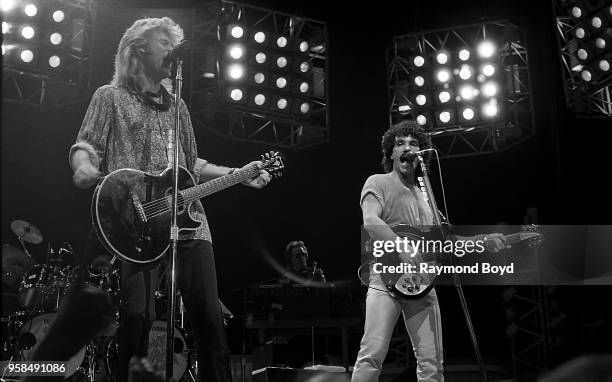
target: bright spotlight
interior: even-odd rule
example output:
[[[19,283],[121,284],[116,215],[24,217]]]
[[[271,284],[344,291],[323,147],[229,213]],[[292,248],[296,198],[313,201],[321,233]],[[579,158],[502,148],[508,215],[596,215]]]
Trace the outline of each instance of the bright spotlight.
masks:
[[[463,110],[462,115],[465,120],[471,120],[473,119],[475,114],[473,109],[468,107]]]
[[[498,90],[497,84],[493,82],[486,82],[482,87],[482,94],[486,97],[492,97],[496,95]]]
[[[59,33],[55,32],[50,35],[50,41],[53,45],[57,45],[61,44],[62,40],[62,35]]]
[[[439,114],[439,118],[442,123],[447,123],[450,121],[451,117],[450,112],[446,111],[444,111]]]
[[[416,96],[415,100],[418,105],[422,106],[426,104],[427,100],[426,96],[422,94],[420,94]]]
[[[230,98],[235,101],[239,101],[242,100],[243,96],[243,94],[242,90],[238,89],[232,89],[230,93]]]
[[[485,76],[490,77],[494,75],[495,73],[495,67],[491,64],[487,64],[483,66],[482,71],[482,72]]]
[[[54,21],[58,23],[62,22],[64,20],[65,16],[64,12],[60,10],[58,10],[54,12],[52,16]]]
[[[32,62],[34,57],[33,51],[26,49],[22,51],[21,52],[20,57],[23,62],[28,63]]]
[[[244,52],[243,48],[237,45],[230,47],[230,56],[234,59],[239,59],[243,56]]]
[[[470,57],[470,53],[467,49],[463,49],[459,51],[458,55],[459,59],[463,61],[467,61]]]
[[[61,62],[61,61],[60,57],[56,55],[52,55],[48,60],[49,64],[52,68],[56,68],[60,66]]]
[[[580,7],[574,6],[571,10],[571,15],[575,18],[580,18],[582,15],[582,11]]]
[[[610,62],[607,60],[603,59],[599,61],[598,66],[599,69],[604,72],[608,72],[610,69]]]
[[[302,73],[306,73],[310,69],[310,65],[309,63],[305,61],[300,64],[300,70]]]
[[[422,67],[424,65],[425,61],[423,57],[421,56],[416,56],[413,61],[414,65],[417,67]]]
[[[450,101],[451,96],[449,92],[447,91],[443,91],[439,93],[438,97],[441,103],[446,103]]]
[[[416,86],[420,86],[418,87],[424,86],[425,81],[423,77],[419,75],[414,78],[414,82]]]
[[[436,76],[439,82],[445,82],[449,81],[450,77],[450,73],[448,70],[444,69],[442,69],[437,72]]]
[[[11,11],[15,6],[15,0],[0,0],[0,8],[4,13]]]
[[[490,41],[483,41],[478,45],[477,50],[479,56],[483,58],[488,58],[492,57],[495,51],[495,45]]]
[[[461,87],[460,91],[460,95],[462,99],[466,100],[470,100],[474,98],[475,94],[475,90],[473,86],[469,85],[464,85],[466,86]]]
[[[605,49],[606,47],[606,41],[604,38],[598,37],[595,41],[595,46],[600,49]]]
[[[300,105],[300,110],[303,114],[307,114],[309,112],[310,108],[310,104],[306,102],[305,102]]]
[[[241,38],[244,34],[244,31],[242,27],[238,26],[235,26],[231,28],[231,33],[230,31],[231,36],[237,39]]]
[[[448,61],[448,56],[445,52],[441,52],[436,55],[436,60],[438,63],[443,65],[447,63]]]
[[[33,27],[29,26],[24,26],[21,31],[21,35],[26,39],[31,39],[34,37],[35,33],[35,31]]]
[[[574,36],[575,34],[576,38],[581,39],[585,38],[586,34],[586,33],[585,29],[581,27],[577,27],[574,32]]]
[[[282,110],[286,109],[288,105],[288,101],[284,98],[279,98],[277,102],[277,107]]]
[[[262,52],[260,52],[255,55],[255,61],[259,64],[263,64],[266,62],[267,58],[266,54]]]
[[[286,37],[282,36],[278,38],[276,42],[278,47],[283,48],[287,46],[288,41]]]
[[[259,73],[261,72],[254,74],[254,82],[258,84],[262,84],[265,80],[265,76],[264,73]]]
[[[425,125],[427,122],[427,118],[423,115],[418,115],[416,119],[417,124],[421,126]]]
[[[597,16],[596,16],[592,18],[591,23],[592,27],[598,29],[602,27],[603,23],[601,18]]]
[[[278,77],[276,81],[276,84],[278,88],[285,88],[287,84],[287,80],[283,77]]]
[[[309,88],[309,84],[307,82],[303,82],[299,85],[299,89],[301,93],[305,93],[308,92]]]
[[[299,48],[300,52],[305,53],[308,51],[309,47],[309,45],[307,41],[303,41],[299,44]]]
[[[253,37],[256,42],[262,44],[260,43],[264,43],[266,39],[266,36],[264,32],[256,32]]]
[[[459,72],[459,77],[464,80],[465,80],[469,79],[472,75],[472,71],[469,65],[465,64],[463,64]]]
[[[485,104],[483,108],[483,114],[488,117],[492,117],[496,116],[498,112],[498,108],[495,102],[489,102]]]
[[[33,17],[37,15],[38,10],[36,6],[32,4],[27,4],[24,8],[24,13],[29,17]]]
[[[580,74],[580,75],[583,80],[587,82],[591,81],[592,77],[592,75],[590,71],[588,70],[583,70]]]
[[[234,64],[229,66],[229,74],[231,79],[237,80],[241,78],[244,74],[244,70],[242,66],[238,64]]]
[[[8,33],[10,29],[10,25],[7,22],[3,21],[2,24],[2,33],[4,34]]]
[[[276,62],[278,67],[280,68],[284,68],[287,66],[288,62],[287,58],[282,56],[280,58],[279,56]]]
[[[254,103],[259,106],[261,106],[265,103],[266,99],[265,95],[261,94],[257,94],[254,98]]]

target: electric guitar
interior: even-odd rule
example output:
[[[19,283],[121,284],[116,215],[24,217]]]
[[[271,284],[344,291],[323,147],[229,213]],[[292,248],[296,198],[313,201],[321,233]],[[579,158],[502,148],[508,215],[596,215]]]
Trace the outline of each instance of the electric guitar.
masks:
[[[438,276],[437,273],[420,272],[419,264],[425,263],[429,266],[439,265],[454,254],[431,252],[419,252],[412,258],[409,254],[387,253],[375,260],[370,260],[361,265],[359,275],[362,283],[369,286],[369,279],[366,279],[366,274],[362,273],[362,269],[367,269],[377,262],[387,266],[395,267],[404,263],[415,265],[416,272],[397,273],[385,272],[379,273],[387,290],[392,296],[405,299],[418,299],[427,294],[433,287]],[[539,244],[543,238],[542,234],[538,232],[535,225],[522,227],[520,232],[502,236],[505,243],[510,245],[523,242],[527,242],[531,246]],[[390,227],[399,237],[416,242],[426,240],[427,237],[436,239],[441,237],[439,230],[425,233],[412,226],[401,224]],[[373,241],[371,237],[365,245],[366,252],[371,252],[373,247]]]
[[[162,257],[170,246],[170,236],[173,172],[169,167],[157,176],[133,169],[120,169],[112,172],[102,179],[94,191],[91,210],[93,223],[99,240],[109,252],[123,260],[136,263],[150,263]],[[198,185],[188,169],[179,166],[179,180],[177,224],[180,231],[194,231],[203,223],[192,218],[191,206],[194,201],[255,177],[261,170],[254,165]],[[281,176],[284,168],[283,157],[277,152],[272,151],[262,156],[263,169],[273,178]]]

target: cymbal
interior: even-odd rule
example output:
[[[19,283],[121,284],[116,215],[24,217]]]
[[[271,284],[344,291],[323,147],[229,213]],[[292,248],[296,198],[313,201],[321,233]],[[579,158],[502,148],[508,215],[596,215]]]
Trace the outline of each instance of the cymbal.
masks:
[[[23,220],[14,220],[10,225],[12,230],[17,236],[21,238],[26,242],[33,244],[40,244],[43,240],[43,236],[41,232],[38,228],[31,224]]]
[[[2,244],[2,283],[7,286],[13,287],[17,288],[24,274],[30,270],[36,262],[19,249],[7,244]]]

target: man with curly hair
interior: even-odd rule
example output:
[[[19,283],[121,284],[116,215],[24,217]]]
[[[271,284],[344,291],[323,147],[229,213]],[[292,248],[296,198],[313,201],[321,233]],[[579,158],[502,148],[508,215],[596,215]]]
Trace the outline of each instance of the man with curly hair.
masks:
[[[75,143],[70,149],[70,164],[74,172],[73,181],[78,188],[88,188],[95,184],[99,178],[117,169],[130,168],[156,174],[167,168],[172,158],[174,117],[178,105],[180,111],[182,128],[180,137],[179,164],[189,170],[199,182],[230,174],[236,169],[215,165],[199,158],[194,133],[186,104],[181,100],[180,105],[175,104],[174,97],[160,83],[171,75],[171,62],[167,57],[183,39],[182,28],[168,17],[139,19],[127,30],[120,41],[115,59],[115,73],[111,84],[100,87],[93,96]],[[177,260],[177,280],[198,347],[199,375],[203,381],[230,381],[229,353],[218,299],[217,282],[211,235],[202,205],[197,201],[192,204],[191,215],[202,223],[198,229],[179,234],[179,252]],[[122,322],[118,330],[118,375],[120,381],[127,380],[129,360],[134,355],[147,356],[147,336],[155,316],[154,288],[157,284],[158,263],[142,264],[121,263]],[[269,182],[269,173],[260,169],[260,175],[245,183],[253,188],[261,188]],[[88,257],[104,251],[96,240],[89,240]],[[252,162],[246,166],[256,165],[261,169],[261,162]]]
[[[404,323],[412,342],[417,362],[417,377],[420,382],[443,381],[443,358],[441,316],[435,288],[420,299],[412,300],[399,300],[386,292],[386,288],[379,274],[370,271],[370,286],[367,293],[364,332],[352,376],[352,382],[372,382],[378,380],[396,322],[402,312]],[[407,224],[411,226],[431,226],[434,220],[432,212],[416,182],[420,169],[418,165],[419,159],[408,154],[431,148],[431,139],[414,121],[403,121],[390,127],[382,136],[382,167],[386,173],[372,175],[366,181],[362,189],[360,202],[362,210],[364,227],[374,240],[395,241],[398,236],[390,227],[399,224]],[[489,237],[489,248],[495,251],[504,246],[497,233]],[[428,162],[429,157],[426,152],[423,159]]]

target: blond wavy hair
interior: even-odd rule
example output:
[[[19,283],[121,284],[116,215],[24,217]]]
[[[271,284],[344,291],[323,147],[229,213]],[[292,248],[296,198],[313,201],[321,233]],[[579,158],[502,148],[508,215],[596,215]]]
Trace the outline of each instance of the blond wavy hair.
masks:
[[[169,17],[164,17],[160,18],[146,18],[138,20],[126,30],[120,41],[115,58],[115,69],[111,85],[119,87],[123,87],[140,95],[143,95],[146,82],[145,70],[139,54],[145,49],[148,44],[150,39],[160,32],[167,34],[170,38],[170,42],[174,47],[183,41],[184,35],[182,28]]]

